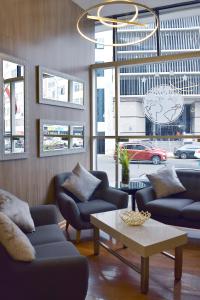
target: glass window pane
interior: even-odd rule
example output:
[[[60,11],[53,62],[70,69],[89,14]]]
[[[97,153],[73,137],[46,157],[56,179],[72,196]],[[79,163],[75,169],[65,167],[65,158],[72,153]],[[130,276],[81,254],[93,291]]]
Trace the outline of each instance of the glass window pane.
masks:
[[[116,47],[115,52],[116,61],[127,60],[144,57],[151,57],[157,55],[157,41],[156,34],[149,38],[144,41],[138,42],[148,36],[151,31],[155,28],[155,17],[147,13],[139,14],[138,21],[146,26],[130,26],[121,27],[117,28],[116,35],[116,43],[127,43],[134,42],[135,44],[127,46]],[[127,66],[124,70],[129,74],[129,69]],[[125,19],[131,18],[131,16],[127,16],[123,18]]]
[[[54,137],[48,136],[44,136],[43,145],[43,151],[54,151],[68,149],[69,143],[68,145],[68,140],[64,138],[60,137]]]
[[[72,103],[79,104],[79,105],[83,105],[84,97],[84,87],[83,83],[75,81],[73,81],[72,84],[72,100],[71,98]]]
[[[5,135],[10,134],[11,134],[11,108],[10,91],[10,84],[4,84],[4,129]]]
[[[165,55],[183,52],[198,50],[200,49],[200,32],[199,30],[200,26],[200,5],[196,6],[192,6],[187,8],[187,15],[184,10],[180,11],[173,10],[161,12],[160,17],[160,40],[161,54]]]
[[[103,171],[104,171],[107,173],[109,181],[109,184],[114,187],[115,185],[115,140],[113,139],[106,139],[102,138],[96,140],[97,158],[97,169]]]
[[[83,138],[72,138],[72,148],[83,148],[84,146],[84,142]]]
[[[68,135],[69,133],[69,126],[65,125],[58,125],[44,124],[43,127],[43,131],[44,135]]]
[[[124,73],[124,68],[120,68],[120,92],[119,115],[119,135],[149,135],[158,135],[162,136],[169,135],[196,134],[200,133],[199,113],[200,105],[198,100],[200,96],[200,59],[196,58],[184,60],[169,61],[158,63],[151,63],[143,65],[132,66],[129,74]]]
[[[84,146],[84,137],[83,139],[84,133],[84,127],[82,126],[71,126],[71,136],[72,134],[71,143],[71,147],[74,148],[83,148]]]
[[[7,137],[5,138],[4,139],[4,148],[5,154],[7,154],[12,153],[11,140],[12,139]]]
[[[68,102],[68,80],[64,78],[52,75],[52,74],[43,73],[42,84],[43,98],[46,99],[58,101]]]
[[[115,135],[115,73],[113,69],[105,69],[104,72],[104,77],[97,77],[96,80],[96,101],[95,105],[96,113],[96,123],[94,127],[94,134],[97,135],[104,136],[108,136]],[[95,133],[95,129],[96,127],[96,131]]]
[[[3,76],[4,80],[14,78],[20,77],[22,76],[23,78],[24,74],[24,66],[14,63],[9,61],[3,60]]]
[[[24,66],[11,62],[4,60],[3,62],[4,96],[3,102],[4,104],[4,136],[11,138],[9,139],[5,139],[5,154],[12,153],[20,153],[25,152],[25,145],[24,141],[25,129],[25,100],[24,77]]]
[[[68,149],[69,147],[69,126],[62,125],[58,125],[44,124],[43,127],[43,151],[52,151]]]
[[[12,143],[12,148],[14,153],[20,153],[24,152],[24,138],[19,138],[15,137],[17,138],[13,138]]]
[[[13,135],[23,135],[24,137],[24,83],[23,81],[19,81],[14,83],[13,84],[13,92],[12,96],[13,98],[13,102],[12,102],[14,107],[12,107],[13,114],[12,123],[12,131]]]
[[[105,62],[112,61],[113,59],[113,47],[100,44],[95,44],[95,62]],[[101,43],[108,44],[110,44],[110,46],[113,42],[113,30],[109,29],[105,26],[104,26],[99,25],[95,27],[96,32],[95,35],[95,39]],[[102,69],[96,72],[98,77],[100,73],[101,78],[103,75],[103,71]]]

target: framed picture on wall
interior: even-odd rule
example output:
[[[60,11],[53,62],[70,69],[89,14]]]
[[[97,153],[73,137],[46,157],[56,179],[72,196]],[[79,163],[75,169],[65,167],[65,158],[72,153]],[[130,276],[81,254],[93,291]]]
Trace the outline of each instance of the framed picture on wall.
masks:
[[[85,85],[84,81],[74,77],[67,74],[52,70],[39,66],[37,66],[38,88],[38,99],[39,103],[66,107],[78,109],[84,109],[85,93]]]

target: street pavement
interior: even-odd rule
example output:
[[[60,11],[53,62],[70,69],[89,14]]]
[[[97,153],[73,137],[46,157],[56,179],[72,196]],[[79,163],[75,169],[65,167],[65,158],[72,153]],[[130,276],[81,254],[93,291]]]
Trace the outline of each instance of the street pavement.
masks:
[[[139,178],[141,177],[145,177],[145,174],[155,172],[159,169],[167,165],[168,166],[174,166],[177,168],[185,168],[200,169],[200,159],[186,159],[168,158],[166,162],[163,162],[159,165],[154,165],[150,162],[131,162],[130,165],[130,178],[133,179]],[[115,162],[113,158],[113,157],[106,155],[98,155],[97,158],[97,169],[100,170],[107,172],[109,179],[110,184],[113,185],[115,184]],[[119,165],[119,176],[121,176],[121,165]]]

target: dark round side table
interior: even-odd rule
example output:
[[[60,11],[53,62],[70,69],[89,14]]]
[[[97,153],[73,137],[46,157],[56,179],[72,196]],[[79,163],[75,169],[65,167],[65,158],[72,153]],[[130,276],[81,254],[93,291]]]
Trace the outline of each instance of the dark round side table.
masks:
[[[120,184],[119,189],[120,190],[125,192],[129,194],[130,196],[131,194],[132,210],[135,210],[135,195],[138,190],[151,186],[150,182],[146,181],[134,180],[135,181],[130,181],[128,185],[126,186],[124,186]]]

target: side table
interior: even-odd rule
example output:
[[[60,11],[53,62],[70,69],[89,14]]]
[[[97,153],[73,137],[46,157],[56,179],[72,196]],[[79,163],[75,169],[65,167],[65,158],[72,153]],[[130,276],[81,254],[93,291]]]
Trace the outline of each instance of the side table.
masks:
[[[118,189],[127,193],[130,195],[131,195],[132,209],[133,210],[135,210],[135,195],[138,190],[151,186],[150,182],[146,181],[134,180],[135,181],[130,181],[128,185],[126,186],[121,186],[121,184],[118,188]]]

